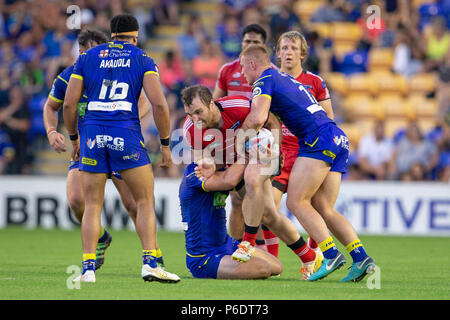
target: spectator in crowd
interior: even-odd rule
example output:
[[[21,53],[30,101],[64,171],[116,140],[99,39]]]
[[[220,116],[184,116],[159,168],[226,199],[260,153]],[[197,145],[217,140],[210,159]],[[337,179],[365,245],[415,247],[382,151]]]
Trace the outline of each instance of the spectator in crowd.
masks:
[[[139,0],[134,2],[134,6],[130,10],[134,17],[135,16],[138,21],[139,25],[141,26],[141,30],[139,34],[139,45],[145,44],[148,38],[154,35],[156,23],[160,22],[156,20],[159,18],[165,17],[164,10],[161,9],[162,12],[156,9],[151,1]],[[109,28],[109,21],[108,17],[105,17],[108,24],[107,31]],[[96,26],[98,22],[94,26],[97,28]]]
[[[295,29],[301,29],[300,19],[297,16],[293,11],[293,2],[288,0],[283,0],[282,4],[280,7],[280,12],[276,13],[271,16],[270,24],[270,28],[272,35],[274,39],[278,39],[284,32]]]
[[[187,23],[186,28],[184,33],[177,37],[179,51],[183,59],[191,60],[200,54],[200,43],[204,40],[205,34],[199,16],[195,14],[191,14]]]
[[[346,21],[347,17],[343,7],[345,4],[343,0],[328,0],[313,14],[311,18],[311,22],[324,23],[342,21]]]
[[[419,72],[423,69],[423,64],[421,60],[415,58],[412,51],[416,40],[411,37],[406,27],[401,24],[400,23],[396,37],[394,48],[394,59],[392,68],[394,72],[404,76],[408,78]]]
[[[388,177],[388,166],[391,160],[394,150],[394,146],[392,140],[385,135],[384,121],[376,121],[373,132],[362,137],[358,146],[358,160],[361,172],[369,179],[384,180]]]
[[[230,60],[236,59],[239,55],[241,50],[241,42],[240,25],[239,21],[237,17],[233,15],[226,15],[224,21],[223,28],[219,28],[218,33],[218,40],[220,44],[222,52],[225,57],[225,59]]]
[[[433,71],[437,70],[438,66],[443,62],[448,51],[450,47],[450,35],[446,27],[446,19],[440,16],[437,16],[431,20],[431,26],[429,32],[424,32],[424,38],[423,43],[425,44],[426,56],[427,60],[425,65],[426,71]]]
[[[429,180],[431,176],[431,172],[437,165],[439,160],[438,149],[430,140],[424,138],[419,127],[416,122],[411,122],[408,126],[405,135],[400,140],[395,148],[393,157],[391,162],[390,175],[395,179],[409,180],[421,177],[425,180]]]
[[[258,1],[256,0],[222,0],[222,8],[225,15],[230,15],[238,17],[244,11],[248,8],[253,7],[258,5]]]
[[[7,173],[12,174],[20,174],[28,172],[26,166],[28,163],[27,143],[28,139],[28,131],[30,127],[29,114],[25,103],[24,94],[20,86],[14,84],[9,91],[9,97],[8,95],[9,104],[0,108],[0,128],[8,134],[10,142],[13,144],[15,151],[14,159],[8,163]]]
[[[446,114],[450,113],[450,47],[447,51],[445,58],[442,64],[438,68],[437,85],[436,96],[438,104],[438,112],[437,119],[444,119]]]
[[[218,72],[223,63],[222,56],[215,44],[211,42],[211,39],[207,38],[201,43],[201,51],[200,55],[193,59],[193,70],[195,77],[199,79],[199,83],[207,87],[212,91],[213,91],[216,81]]]
[[[244,26],[252,24],[263,24],[264,20],[261,11],[258,7],[252,7],[245,9],[242,14],[242,19],[241,25],[245,25]]]
[[[168,50],[165,54],[164,60],[162,62],[158,67],[160,72],[161,82],[166,90],[172,90],[178,82],[182,81],[184,77],[184,74],[182,66],[182,62],[177,53],[173,50]]]
[[[177,103],[176,108],[184,113],[183,105],[181,99],[181,92],[184,88],[192,85],[199,84],[199,79],[195,75],[193,69],[193,64],[191,60],[184,59],[182,63],[183,77],[181,80],[174,84],[172,88],[171,92],[177,99]]]
[[[440,153],[439,159],[439,163],[436,171],[437,180],[449,183],[450,181],[450,120],[448,124],[445,120],[442,126],[442,133],[438,139],[436,140],[436,144]]]
[[[159,0],[159,4],[156,8],[156,15],[158,23],[159,24],[170,24],[174,25],[178,23],[179,21],[179,9],[178,0]]]

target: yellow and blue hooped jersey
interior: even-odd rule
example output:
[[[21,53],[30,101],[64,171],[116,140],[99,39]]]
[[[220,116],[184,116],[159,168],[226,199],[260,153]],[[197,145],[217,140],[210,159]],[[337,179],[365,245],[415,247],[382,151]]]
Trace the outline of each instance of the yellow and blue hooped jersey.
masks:
[[[53,83],[52,88],[49,94],[49,98],[54,101],[62,104],[64,100],[68,84],[75,65],[71,65],[62,71],[56,78]],[[87,97],[84,93],[78,104],[78,112],[79,116],[78,123],[78,128],[82,127],[86,107],[87,103]]]
[[[258,96],[267,96],[271,101],[270,111],[277,115],[285,126],[296,136],[300,139],[309,133],[315,130],[322,125],[333,121],[327,117],[325,110],[319,104],[305,86],[289,75],[272,68],[267,68],[253,84],[252,100]]]
[[[187,254],[192,257],[196,257],[210,252],[227,243],[226,214],[225,208],[228,191],[214,192],[208,192],[203,189],[203,181],[196,177],[194,170],[196,166],[194,162],[186,167],[179,191],[179,197],[180,201],[182,218],[185,234],[185,243]]]
[[[157,68],[154,62],[144,51],[125,41],[115,41],[103,44],[90,49],[79,56],[71,77],[83,80],[88,99],[84,121],[86,125],[90,124],[111,126],[132,129],[140,129],[139,123],[138,100],[141,92],[144,75],[155,74],[159,76]]]

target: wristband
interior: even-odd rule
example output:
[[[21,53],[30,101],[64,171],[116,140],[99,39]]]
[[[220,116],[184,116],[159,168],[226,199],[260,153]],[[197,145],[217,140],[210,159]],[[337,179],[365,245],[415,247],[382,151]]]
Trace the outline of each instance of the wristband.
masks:
[[[47,134],[48,137],[51,133],[56,133],[57,132],[54,128],[53,130],[50,130]]]
[[[70,140],[72,141],[76,141],[78,138],[78,133],[76,133],[74,134],[69,136]]]
[[[165,138],[167,139],[160,139],[162,147],[163,146],[169,146],[170,144],[170,138]]]
[[[50,127],[47,131],[47,135],[50,134],[50,133],[55,131],[56,133],[56,128],[54,127]]]

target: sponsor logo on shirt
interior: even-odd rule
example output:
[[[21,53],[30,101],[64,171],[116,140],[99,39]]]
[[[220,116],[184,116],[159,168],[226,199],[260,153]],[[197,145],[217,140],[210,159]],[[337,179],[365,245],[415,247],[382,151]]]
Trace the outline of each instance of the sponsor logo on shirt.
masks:
[[[120,137],[114,137],[107,135],[97,135],[96,138],[97,146],[98,148],[102,148],[106,147],[111,150],[119,151],[123,151],[124,149],[124,139]]]
[[[82,156],[81,163],[83,164],[91,166],[96,166],[97,164],[97,160],[89,158],[83,157]]]
[[[139,152],[135,152],[135,153],[128,155],[122,156],[123,160],[133,160],[138,161],[140,157],[140,153]]]
[[[87,141],[87,143],[86,143],[89,149],[92,149],[95,145],[96,140],[90,139],[90,137]]]
[[[241,81],[237,80],[234,80],[229,82],[229,86],[241,86]]]

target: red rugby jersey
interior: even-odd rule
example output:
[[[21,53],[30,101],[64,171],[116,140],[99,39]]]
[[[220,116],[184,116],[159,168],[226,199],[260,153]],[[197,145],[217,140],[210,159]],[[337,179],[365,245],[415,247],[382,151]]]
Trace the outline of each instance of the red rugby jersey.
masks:
[[[318,102],[329,99],[330,97],[328,89],[324,80],[319,76],[315,74],[308,71],[304,71],[295,79],[303,84],[314,97]],[[293,134],[289,130],[283,123],[282,126],[282,140],[281,149],[284,150],[297,151],[299,147],[298,144],[298,138]]]
[[[197,128],[189,117],[186,118],[183,128],[184,137],[190,146],[194,149],[204,149],[207,147],[213,150],[212,155],[215,156],[219,152],[223,153],[223,163],[230,164],[235,163],[235,148],[234,141],[236,130],[241,127],[250,110],[250,105],[249,100],[244,96],[228,96],[214,101],[220,110],[223,122],[223,125],[221,129],[204,129],[201,131]]]
[[[252,96],[252,86],[248,84],[246,79],[242,73],[242,70],[239,59],[230,62],[223,65],[219,71],[218,80],[217,78],[216,84],[219,88],[225,91],[227,96],[236,95],[241,95],[246,97],[251,100]],[[273,63],[271,67],[277,69],[277,68]]]

